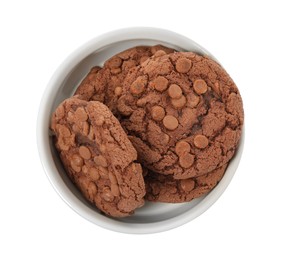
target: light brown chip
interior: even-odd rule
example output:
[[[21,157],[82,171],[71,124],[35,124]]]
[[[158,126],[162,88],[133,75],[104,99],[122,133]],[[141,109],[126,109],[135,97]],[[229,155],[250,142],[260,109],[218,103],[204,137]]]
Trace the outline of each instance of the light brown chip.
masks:
[[[104,120],[105,120],[103,115],[98,115],[100,114],[96,115],[96,117],[94,123],[98,126],[102,126],[104,122]]]
[[[182,96],[178,99],[171,99],[171,102],[174,108],[179,109],[185,106],[187,102],[186,97],[184,95],[180,95]]]
[[[83,164],[83,160],[78,154],[74,154],[71,161],[76,165],[78,166],[82,166]]]
[[[75,153],[71,159],[70,164],[72,168],[75,172],[80,172],[81,170],[82,165],[83,167],[83,159],[78,155],[76,154]]]
[[[153,108],[152,106],[151,113],[152,117],[155,121],[159,121],[163,119],[165,115],[165,111],[163,107],[159,106],[154,106]]]
[[[154,79],[151,83],[156,90],[160,92],[162,92],[166,90],[168,86],[168,81],[165,77],[161,76],[158,76],[158,77]]]
[[[99,155],[93,158],[93,159],[96,165],[97,164],[99,166],[106,167],[108,166],[106,158],[101,155]]]
[[[88,192],[91,200],[93,201],[95,196],[96,196],[97,192],[97,187],[95,183],[94,182],[90,182],[88,188]]]
[[[114,57],[107,61],[107,63],[106,63],[108,67],[113,68],[119,68],[122,64],[122,59],[120,57],[116,56],[114,56]]]
[[[194,189],[195,184],[194,180],[190,179],[185,179],[180,181],[180,185],[183,191],[188,192]]]
[[[156,51],[154,55],[155,57],[159,57],[167,54],[166,53],[166,52],[162,50],[157,50],[159,51]]]
[[[109,172],[109,179],[112,184],[117,184],[117,180],[115,176],[112,172]]]
[[[58,130],[59,134],[65,137],[69,137],[71,134],[70,130],[65,126],[63,125],[58,124],[56,127]]]
[[[116,87],[114,91],[114,92],[116,96],[120,96],[122,93],[122,87]]]
[[[206,146],[207,148],[208,142],[208,140],[206,136],[202,135],[196,135],[194,138],[194,144],[197,148],[204,149]]]
[[[190,95],[189,93],[187,97],[188,101],[188,105],[192,108],[196,107],[199,103],[200,101],[200,97],[192,93],[190,93]]]
[[[85,110],[83,109],[85,108],[80,107],[78,108],[77,109],[74,114],[75,120],[81,122],[86,121],[88,118],[88,116]]]
[[[116,195],[116,197],[120,195],[120,191],[118,185],[116,184],[111,184],[111,192],[115,197]]]
[[[87,123],[86,121],[82,123],[82,132],[85,136],[86,135],[89,133],[89,126],[88,121]]]
[[[163,123],[166,129],[167,128],[169,130],[175,130],[177,128],[179,123],[178,122],[177,118],[171,115],[166,115],[163,119]]]
[[[83,165],[82,169],[81,169],[84,174],[87,174],[89,170],[89,168],[85,165]]]
[[[179,158],[179,162],[181,166],[181,167],[185,168],[189,168],[194,162],[194,155],[191,154],[187,152],[186,152],[182,154],[181,154]]]
[[[177,155],[181,155],[187,152],[188,154],[190,151],[190,144],[185,141],[180,141],[176,144],[175,148],[175,152],[176,150]]]
[[[168,90],[168,92],[169,96],[173,99],[179,99],[182,95],[182,89],[176,84],[171,84]]]
[[[63,105],[62,105],[60,106],[59,106],[55,112],[55,114],[57,119],[62,119],[65,115],[65,110]]]
[[[192,65],[192,64],[191,60],[190,60],[186,58],[179,58],[176,63],[176,70],[181,73],[187,73],[190,69]]]
[[[98,169],[96,168],[90,168],[88,171],[88,173],[90,177],[93,181],[96,181],[100,179],[100,175]]]
[[[115,75],[121,73],[122,69],[121,71],[121,68],[113,68],[112,70],[111,68],[111,73]]]
[[[193,86],[194,89],[196,93],[200,95],[205,93],[207,91],[208,87],[205,81],[201,79],[198,79],[194,81]]]
[[[112,202],[114,200],[114,196],[111,191],[108,187],[106,187],[103,189],[103,193],[101,195],[102,199],[103,199],[108,202]]]
[[[79,151],[80,156],[83,158],[87,160],[91,158],[91,153],[89,149],[90,148],[88,148],[85,146],[80,146]]]

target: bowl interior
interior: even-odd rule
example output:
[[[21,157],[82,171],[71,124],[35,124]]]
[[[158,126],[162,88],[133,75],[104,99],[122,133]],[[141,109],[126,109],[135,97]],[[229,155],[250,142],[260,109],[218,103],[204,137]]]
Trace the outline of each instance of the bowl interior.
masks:
[[[48,87],[54,91],[44,95],[42,108],[45,112],[42,122],[38,127],[40,132],[46,140],[46,147],[42,144],[38,144],[43,165],[50,180],[55,189],[59,194],[74,210],[87,219],[94,223],[112,230],[130,233],[149,233],[166,230],[185,223],[199,215],[209,207],[222,193],[229,183],[233,176],[240,159],[241,152],[237,151],[236,155],[229,165],[223,178],[216,188],[208,194],[202,197],[187,203],[174,204],[146,202],[145,206],[136,210],[135,214],[129,217],[116,219],[101,214],[96,207],[87,202],[66,175],[52,141],[52,136],[48,135],[48,125],[52,113],[59,104],[65,99],[72,96],[77,86],[93,66],[98,65],[102,65],[110,57],[130,47],[141,45],[152,45],[161,44],[182,51],[192,51],[214,57],[204,49],[189,39],[185,38],[176,42],[173,39],[168,41],[160,39],[156,35],[157,39],[148,38],[125,39],[107,44],[100,48],[94,50],[74,64],[73,67],[67,66],[57,73],[60,76],[53,78],[52,85]],[[42,139],[37,141],[41,143]]]

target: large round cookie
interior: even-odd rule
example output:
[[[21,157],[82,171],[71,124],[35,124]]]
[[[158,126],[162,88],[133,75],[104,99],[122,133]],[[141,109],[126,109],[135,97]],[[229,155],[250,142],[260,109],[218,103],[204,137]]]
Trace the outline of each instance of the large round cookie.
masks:
[[[97,67],[93,67],[89,73],[81,83],[77,89],[74,95],[79,95],[81,99],[88,100],[94,100],[99,101],[107,105],[112,112],[116,115],[116,103],[118,98],[121,94],[122,90],[122,84],[125,77],[130,69],[136,66],[141,64],[154,54],[158,54],[158,52],[163,51],[167,53],[173,52],[174,50],[161,45],[157,45],[155,46],[139,46],[132,48],[126,50],[122,52],[115,55],[105,62],[103,68]]]
[[[104,104],[96,101],[87,102],[74,97],[64,101],[55,111],[52,118],[51,128],[55,134],[55,144],[63,163],[67,173],[78,187],[86,198],[97,206],[102,211],[110,216],[119,217],[123,217],[132,214],[134,210],[144,204],[145,189],[141,166],[134,162],[137,158],[137,153],[121,127],[118,121]]]
[[[180,180],[176,180],[170,175],[167,176],[149,171],[145,177],[146,193],[145,199],[151,201],[157,202],[178,203],[187,202],[206,194],[212,190],[218,183],[222,178],[225,172],[227,165],[223,165],[209,173],[198,177]]]
[[[237,147],[241,134],[243,122],[243,110],[242,101],[238,89],[227,73],[219,64],[207,57],[201,56],[191,52],[176,52],[158,57],[154,56],[130,71],[124,81],[123,91],[117,103],[117,107],[120,114],[120,121],[138,152],[138,157],[141,163],[151,170],[163,174],[172,174],[175,179],[184,179],[205,174],[227,163],[232,157]]]

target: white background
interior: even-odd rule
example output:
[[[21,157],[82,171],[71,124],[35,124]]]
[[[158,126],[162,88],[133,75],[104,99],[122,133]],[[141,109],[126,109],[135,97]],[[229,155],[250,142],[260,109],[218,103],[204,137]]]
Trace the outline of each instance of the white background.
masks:
[[[0,108],[0,166],[0,259],[179,259],[283,259],[282,245],[283,237],[283,175],[282,106],[283,46],[282,31],[283,19],[281,1],[173,1],[62,1],[0,1],[0,73],[1,77]],[[59,197],[49,183],[43,171],[37,151],[35,126],[39,103],[49,78],[64,59],[75,49],[90,39],[111,30],[131,26],[152,26],[173,30],[195,40],[217,57],[238,85],[244,101],[246,130],[246,140],[242,160],[234,178],[225,193],[208,211],[188,224],[167,232],[150,235],[126,235],[105,230],[86,221],[70,209]]]

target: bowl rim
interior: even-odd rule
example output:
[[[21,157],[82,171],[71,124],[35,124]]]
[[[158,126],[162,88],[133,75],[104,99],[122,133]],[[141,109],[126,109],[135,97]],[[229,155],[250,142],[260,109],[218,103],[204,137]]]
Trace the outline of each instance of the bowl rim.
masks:
[[[38,151],[42,166],[49,181],[55,190],[65,203],[82,217],[95,224],[106,229],[118,232],[134,234],[145,234],[161,232],[175,228],[189,222],[203,213],[211,206],[212,206],[223,193],[232,179],[236,171],[241,158],[244,144],[244,126],[243,128],[240,142],[236,153],[230,162],[226,171],[227,173],[228,168],[233,168],[230,174],[225,174],[219,184],[200,202],[190,210],[167,220],[151,223],[125,223],[116,221],[110,218],[106,221],[100,214],[83,205],[81,201],[72,193],[62,180],[59,175],[51,155],[51,151],[46,146],[49,137],[48,132],[49,120],[51,108],[50,100],[54,100],[57,92],[56,86],[60,85],[75,66],[93,52],[107,45],[112,44],[118,41],[145,39],[167,42],[171,44],[174,42],[189,42],[206,55],[217,61],[213,55],[204,48],[189,38],[169,30],[159,28],[147,27],[129,27],[108,32],[99,36],[95,37],[78,48],[70,54],[56,70],[48,83],[42,96],[37,117],[36,134]]]

